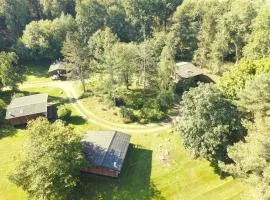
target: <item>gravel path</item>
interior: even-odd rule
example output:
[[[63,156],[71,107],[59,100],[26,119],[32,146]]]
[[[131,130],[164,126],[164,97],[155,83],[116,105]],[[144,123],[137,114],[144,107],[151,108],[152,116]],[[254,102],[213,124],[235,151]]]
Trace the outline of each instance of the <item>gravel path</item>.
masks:
[[[53,87],[62,89],[65,93],[69,99],[72,104],[72,105],[79,115],[91,123],[99,126],[105,129],[112,130],[116,130],[125,132],[130,133],[141,133],[158,132],[162,131],[167,130],[171,127],[171,123],[162,123],[145,125],[133,124],[121,124],[112,122],[105,120],[91,112],[91,110],[87,109],[82,102],[76,95],[76,93],[73,87],[72,88],[73,82],[69,81],[62,82],[60,81],[55,81],[53,82],[46,82],[48,83],[42,82],[30,83],[24,84],[20,86],[21,89],[41,87]]]

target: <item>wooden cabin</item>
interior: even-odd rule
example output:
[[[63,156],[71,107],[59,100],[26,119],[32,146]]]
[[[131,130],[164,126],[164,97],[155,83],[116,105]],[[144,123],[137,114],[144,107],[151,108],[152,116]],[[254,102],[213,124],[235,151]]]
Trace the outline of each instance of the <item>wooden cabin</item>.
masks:
[[[95,132],[88,132],[84,137],[82,141],[83,151],[85,157],[89,164],[89,166],[87,169],[81,170],[82,172],[116,178],[118,177],[120,173],[129,147],[130,141],[131,136],[127,134],[121,132],[115,131],[99,131]]]
[[[61,62],[57,62],[59,63],[53,63],[50,67],[48,73],[51,78],[55,80],[61,80],[66,79],[67,71],[66,66]]]
[[[41,116],[45,117],[49,117],[48,114],[48,110],[51,110],[51,106],[47,105],[48,94],[35,94],[37,95],[32,95],[13,99],[10,104],[7,108],[6,115],[5,119],[12,125],[21,125],[25,124],[29,121]]]

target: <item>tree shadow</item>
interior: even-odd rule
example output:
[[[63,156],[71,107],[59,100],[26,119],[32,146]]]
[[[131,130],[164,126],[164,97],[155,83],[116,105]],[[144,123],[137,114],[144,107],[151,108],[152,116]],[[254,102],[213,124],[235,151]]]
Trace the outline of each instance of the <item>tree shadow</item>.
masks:
[[[24,67],[24,74],[27,75],[32,75],[40,78],[47,77],[48,77],[48,73],[49,67],[52,62],[47,60],[43,60],[41,61],[34,61],[24,62],[22,63]]]
[[[87,123],[87,119],[86,121],[83,117],[79,116],[71,116],[67,122],[70,124],[75,125],[83,125]]]
[[[129,199],[140,200],[149,200],[154,198],[159,199],[164,199],[159,191],[155,185],[150,179],[151,175],[152,161],[152,151],[138,147],[134,145],[130,145],[124,164],[122,171],[118,179],[109,178],[101,176],[90,175],[85,173],[81,175],[81,183],[73,193],[68,199],[78,199],[82,200],[99,199],[109,200],[112,199],[131,200]]]
[[[0,125],[0,139],[2,139],[7,137],[11,137],[17,134],[17,130],[16,128],[18,127],[15,128],[6,124],[2,124],[4,125]]]

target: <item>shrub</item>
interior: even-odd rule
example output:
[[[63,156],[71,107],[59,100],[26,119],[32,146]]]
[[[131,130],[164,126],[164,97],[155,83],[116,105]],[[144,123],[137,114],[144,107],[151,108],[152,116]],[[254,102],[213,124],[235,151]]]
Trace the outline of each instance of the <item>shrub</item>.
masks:
[[[4,101],[0,99],[0,124],[4,121],[5,115],[5,109],[6,105]]]
[[[12,99],[23,97],[26,96],[22,93],[15,93],[12,95]]]
[[[197,82],[194,78],[190,78],[188,79],[184,79],[184,80],[177,83],[175,87],[175,91],[177,94],[182,96],[184,92],[190,90],[188,89],[193,88],[197,86]]]
[[[157,103],[159,106],[159,107],[163,112],[167,112],[168,108],[172,106],[173,105],[175,100],[175,96],[173,92],[171,91],[162,91],[158,94],[157,99]]]
[[[120,109],[120,113],[126,123],[133,122],[137,120],[137,118],[134,113],[133,110],[125,107],[121,107]]]
[[[57,112],[58,118],[62,119],[63,120],[68,120],[70,117],[72,112],[67,106],[63,105],[57,107]]]
[[[144,107],[141,111],[140,114],[141,118],[146,119],[144,120],[154,121],[158,121],[163,120],[166,116],[166,114],[162,111],[157,108]]]

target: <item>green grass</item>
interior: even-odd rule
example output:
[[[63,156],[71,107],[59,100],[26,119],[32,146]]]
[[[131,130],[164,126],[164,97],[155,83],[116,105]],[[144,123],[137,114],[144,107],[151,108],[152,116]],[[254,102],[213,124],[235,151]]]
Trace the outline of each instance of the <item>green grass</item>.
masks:
[[[189,200],[194,199],[203,200],[216,199],[220,200],[235,199],[240,199],[243,191],[245,189],[242,183],[229,177],[225,179],[221,179],[207,161],[201,160],[192,160],[182,145],[179,135],[169,131],[165,131],[160,133],[132,134],[132,140],[133,146],[129,149],[123,169],[119,179],[112,179],[87,175],[82,175],[82,183],[74,192],[71,199],[99,199],[142,200],[159,199],[180,200]],[[27,138],[25,131],[21,129],[14,129],[7,127],[0,127],[1,134],[0,139],[0,199],[7,200],[19,199],[23,200],[27,199],[26,193],[9,181],[8,176],[16,166],[20,157],[20,153]],[[57,104],[66,103],[72,110],[72,116],[69,122],[74,128],[77,133],[82,135],[86,130],[102,130],[98,126],[90,124],[80,116],[67,101],[66,97],[61,89],[45,87],[40,88],[32,88],[23,92],[38,93],[46,92],[50,96],[49,101]],[[95,107],[95,102],[93,102],[91,109]],[[108,114],[104,110],[104,115]]]
[[[24,63],[23,65],[25,72],[25,79],[26,77],[25,83],[42,82],[44,82],[51,81],[51,80],[48,75],[48,71],[51,63],[47,61],[41,61],[43,62],[39,62],[33,63],[34,62],[28,63]]]
[[[114,198],[123,200],[128,199],[148,200],[149,199],[188,199],[186,200],[195,199],[201,200],[216,199],[220,200],[224,199],[239,199],[244,188],[242,184],[234,180],[230,177],[222,181],[207,161],[192,160],[182,146],[178,135],[166,131],[161,133],[137,134],[132,134],[132,142],[135,146],[129,149],[122,173],[119,179],[112,179],[87,175],[82,176],[82,185],[74,193],[71,199],[96,199],[101,196],[104,199],[110,199]],[[19,153],[22,149],[27,136],[23,130],[11,130],[8,136],[0,139],[0,163],[1,167],[0,174],[0,199],[18,199],[22,200],[26,199],[26,194],[14,185],[8,179],[8,175],[15,167],[19,158]],[[89,127],[84,126],[85,129],[91,128],[91,124]],[[165,156],[168,150],[170,156]],[[166,159],[162,161],[162,157]]]
[[[27,136],[23,130],[16,130],[9,127],[5,127],[1,126],[0,129],[1,134],[0,137],[0,192],[0,199],[3,200],[7,200],[26,199],[26,193],[15,185],[10,182],[8,178],[9,174],[14,170],[18,162],[19,157],[20,153],[23,148],[23,145],[27,138]]]

